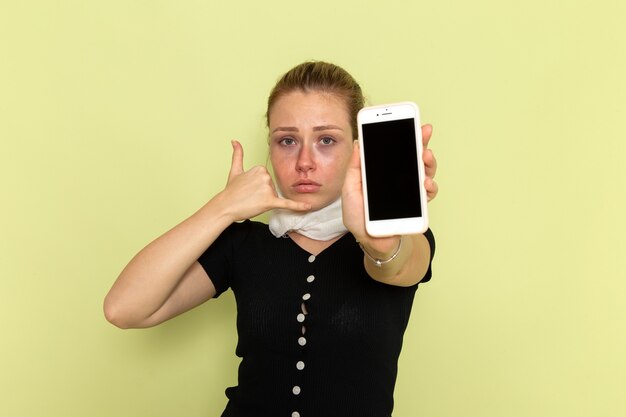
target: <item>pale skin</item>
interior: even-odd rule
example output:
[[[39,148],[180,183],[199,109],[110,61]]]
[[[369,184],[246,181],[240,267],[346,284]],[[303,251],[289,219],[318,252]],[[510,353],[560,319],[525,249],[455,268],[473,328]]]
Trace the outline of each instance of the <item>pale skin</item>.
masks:
[[[121,328],[142,328],[154,326],[193,308],[212,298],[217,293],[209,277],[197,261],[200,256],[232,222],[251,218],[275,208],[304,212],[323,208],[341,196],[343,205],[343,220],[347,228],[372,256],[386,260],[397,249],[400,237],[374,238],[365,233],[358,146],[354,142],[348,114],[341,99],[329,93],[295,91],[281,96],[270,110],[270,155],[276,182],[284,198],[279,198],[272,178],[265,167],[259,166],[244,170],[243,148],[239,142],[233,141],[232,163],[226,187],[190,217],[146,246],[126,266],[105,298],[104,309],[107,320]],[[394,260],[380,269],[364,256],[364,267],[373,279],[393,285],[409,286],[416,283],[424,276],[430,260],[430,247],[424,235],[404,236],[400,252]],[[433,179],[437,168],[436,159],[427,147],[433,129],[427,125],[422,128],[426,174],[425,186],[430,200],[436,196],[438,188]],[[336,241],[317,241],[291,231],[290,238],[309,253],[318,254]]]

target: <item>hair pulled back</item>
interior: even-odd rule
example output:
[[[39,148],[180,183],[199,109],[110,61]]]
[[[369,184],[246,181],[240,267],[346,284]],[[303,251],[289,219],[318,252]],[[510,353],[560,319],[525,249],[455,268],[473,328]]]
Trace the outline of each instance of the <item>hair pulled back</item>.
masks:
[[[353,137],[357,138],[357,113],[366,104],[360,86],[349,73],[337,65],[321,61],[308,61],[294,67],[282,76],[269,94],[266,116],[268,128],[270,112],[274,103],[282,96],[294,91],[310,92],[315,91],[330,93],[339,96],[345,103],[350,119]]]

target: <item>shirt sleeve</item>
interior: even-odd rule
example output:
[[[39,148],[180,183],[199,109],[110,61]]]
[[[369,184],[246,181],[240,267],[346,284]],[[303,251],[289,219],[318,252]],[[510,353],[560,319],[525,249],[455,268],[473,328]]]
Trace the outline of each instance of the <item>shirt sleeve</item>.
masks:
[[[430,281],[432,274],[432,261],[434,257],[435,251],[435,239],[430,227],[424,234],[429,243],[430,249],[430,260],[427,272],[426,273],[420,282],[420,283],[424,283]]]
[[[247,227],[246,222],[240,223],[233,223],[226,229],[222,233],[204,253],[199,257],[198,261],[208,275],[216,290],[215,299],[224,292],[231,286],[234,257],[237,243],[242,237],[242,233]]]

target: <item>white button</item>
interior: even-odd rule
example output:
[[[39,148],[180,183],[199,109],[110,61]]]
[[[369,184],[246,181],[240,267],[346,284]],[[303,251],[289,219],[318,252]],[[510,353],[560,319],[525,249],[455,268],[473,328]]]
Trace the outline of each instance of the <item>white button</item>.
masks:
[[[298,361],[296,365],[296,368],[299,370],[303,370],[305,366],[305,365],[303,361]]]
[[[311,275],[307,277],[307,281],[308,283],[312,283],[315,279],[314,275]]]
[[[301,313],[297,315],[297,321],[301,323],[304,322],[305,318],[305,315],[302,313]]]
[[[307,293],[303,295],[302,298],[302,299],[306,301],[310,299],[311,297],[312,296],[308,293]]]
[[[300,413],[296,411],[295,411],[293,412],[292,412],[291,416],[294,417],[300,417]]]
[[[301,388],[298,386],[294,386],[292,390],[292,391],[294,395],[299,395],[301,391]]]
[[[306,338],[304,337],[300,337],[298,340],[299,345],[302,346],[306,345]]]
[[[310,263],[314,262],[316,257],[314,255],[310,255],[308,259],[309,264]]]

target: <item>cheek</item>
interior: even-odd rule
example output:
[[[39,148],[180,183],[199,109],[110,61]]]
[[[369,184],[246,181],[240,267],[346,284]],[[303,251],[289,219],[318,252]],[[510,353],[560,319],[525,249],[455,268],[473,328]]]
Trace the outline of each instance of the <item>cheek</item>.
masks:
[[[323,165],[332,170],[337,174],[341,174],[345,173],[345,172],[350,160],[352,152],[351,149],[343,148],[339,149],[335,149],[327,151],[329,152],[322,151],[317,154],[317,163]]]
[[[283,190],[282,184],[287,180],[287,175],[289,172],[289,165],[286,159],[271,153],[270,154],[270,161],[271,167],[273,172],[276,185],[279,189]]]
[[[327,185],[333,184],[333,187],[337,187],[339,188],[343,186],[348,165],[348,159],[335,157],[324,157],[319,159],[317,164],[318,172],[323,174],[322,175]]]
[[[270,148],[269,155],[269,157],[270,163],[275,173],[281,169],[281,161],[284,161],[284,158],[281,157],[280,152],[277,152],[274,148]]]

